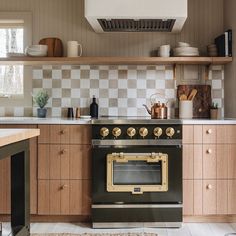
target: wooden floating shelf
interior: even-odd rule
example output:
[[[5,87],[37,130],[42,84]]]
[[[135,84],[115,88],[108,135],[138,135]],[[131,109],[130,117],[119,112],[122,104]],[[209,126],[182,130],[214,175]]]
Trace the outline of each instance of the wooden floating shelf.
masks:
[[[179,65],[183,64],[188,65],[223,65],[232,62],[232,57],[170,57],[166,58],[158,57],[12,57],[10,58],[0,58],[0,65],[49,65],[47,64],[54,65]]]

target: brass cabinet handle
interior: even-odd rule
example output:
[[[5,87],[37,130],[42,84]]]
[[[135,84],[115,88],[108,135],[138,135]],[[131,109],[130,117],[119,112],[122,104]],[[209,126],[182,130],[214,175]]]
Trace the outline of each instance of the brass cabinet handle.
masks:
[[[60,132],[61,136],[63,134],[65,134],[65,130],[61,130]]]
[[[64,183],[61,187],[60,185],[60,190],[63,190],[69,186],[65,184]]]
[[[212,129],[209,129],[205,132],[208,134],[212,134]]]
[[[210,149],[207,149],[207,154],[211,154],[212,153],[212,149],[208,148]]]
[[[60,152],[61,156],[62,155],[66,153],[66,149],[62,149]]]
[[[210,184],[209,184],[205,187],[209,190],[210,190],[214,187]]]

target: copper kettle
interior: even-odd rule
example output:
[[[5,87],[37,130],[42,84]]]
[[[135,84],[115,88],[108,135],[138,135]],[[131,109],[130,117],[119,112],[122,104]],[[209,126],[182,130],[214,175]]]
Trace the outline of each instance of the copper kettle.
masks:
[[[168,109],[167,104],[159,102],[161,101],[155,102],[154,101],[153,96],[157,94],[152,94],[150,98],[151,102],[151,109],[149,109],[147,105],[143,104],[143,105],[146,109],[149,114],[151,115],[151,119],[167,119],[167,118]]]

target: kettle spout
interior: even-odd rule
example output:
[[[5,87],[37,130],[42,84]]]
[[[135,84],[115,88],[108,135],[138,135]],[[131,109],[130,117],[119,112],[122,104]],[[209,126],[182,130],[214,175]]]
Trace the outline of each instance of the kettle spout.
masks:
[[[143,105],[146,109],[149,114],[151,115],[151,110],[146,106],[148,105],[143,104]]]

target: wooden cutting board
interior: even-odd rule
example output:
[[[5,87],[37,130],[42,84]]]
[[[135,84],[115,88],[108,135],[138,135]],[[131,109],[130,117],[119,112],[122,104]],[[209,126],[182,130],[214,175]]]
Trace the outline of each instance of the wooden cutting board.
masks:
[[[63,55],[63,45],[62,41],[58,38],[44,38],[39,41],[39,44],[46,45],[48,46],[48,52],[47,56],[50,57],[62,57]]]
[[[211,94],[211,86],[209,85],[179,85],[177,89],[177,98],[179,98],[181,94],[185,94],[188,96],[192,90],[192,89],[196,89],[197,90],[197,94],[193,101],[193,118],[210,118],[210,107],[212,103]]]

